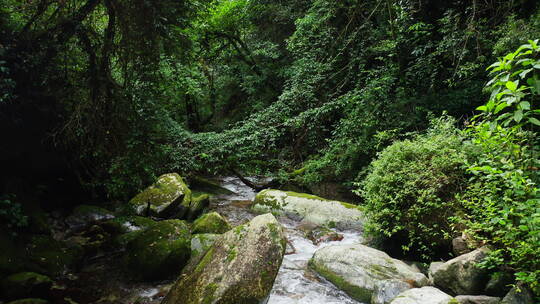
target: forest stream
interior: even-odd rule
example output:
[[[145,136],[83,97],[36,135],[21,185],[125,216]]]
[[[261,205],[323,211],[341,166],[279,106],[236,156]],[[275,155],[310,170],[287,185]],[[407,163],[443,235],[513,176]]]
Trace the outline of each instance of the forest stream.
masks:
[[[298,222],[281,215],[278,219],[285,229],[288,240],[287,248],[283,261],[267,303],[272,304],[324,304],[350,304],[359,302],[351,298],[344,292],[308,268],[308,262],[316,250],[330,245],[341,244],[351,244],[362,240],[361,231],[340,231],[341,240],[322,242],[317,245],[306,237]],[[137,282],[124,275],[119,268],[118,256],[114,253],[90,258],[80,272],[66,279],[71,293],[81,292],[85,294],[89,302],[104,303],[119,303],[130,304],[134,303],[157,304],[161,302],[173,283],[172,280],[153,282]],[[235,177],[216,177],[214,181],[233,193],[213,196],[209,210],[216,211],[226,218],[234,226],[244,224],[258,215],[250,210],[256,192]],[[255,182],[264,182],[264,180],[249,178]]]

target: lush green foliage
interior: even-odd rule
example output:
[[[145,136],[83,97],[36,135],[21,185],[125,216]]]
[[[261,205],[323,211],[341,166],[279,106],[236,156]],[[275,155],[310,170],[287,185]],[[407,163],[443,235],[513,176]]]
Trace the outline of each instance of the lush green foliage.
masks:
[[[538,119],[540,96],[540,48],[537,41],[531,41],[504,57],[489,68],[494,76],[487,86],[492,92],[489,102],[479,108],[483,112],[469,129],[468,134],[476,150],[469,161],[468,170],[472,175],[467,189],[461,199],[466,209],[465,223],[469,232],[480,240],[488,242],[496,248],[488,266],[508,267],[514,271],[518,280],[526,282],[540,294],[540,231],[540,175],[538,169],[540,165],[540,148],[538,134]]]
[[[365,205],[370,221],[370,230],[388,237],[396,235],[403,236],[403,248],[406,252],[412,247],[428,258],[434,254],[434,250],[447,247],[451,238],[451,223],[449,219],[454,213],[458,204],[454,196],[461,192],[465,185],[465,176],[464,163],[466,158],[461,132],[454,127],[455,121],[447,117],[432,121],[432,127],[424,134],[416,135],[411,139],[395,142],[381,152],[376,160],[371,163],[368,174],[363,183],[361,193],[365,199]]]

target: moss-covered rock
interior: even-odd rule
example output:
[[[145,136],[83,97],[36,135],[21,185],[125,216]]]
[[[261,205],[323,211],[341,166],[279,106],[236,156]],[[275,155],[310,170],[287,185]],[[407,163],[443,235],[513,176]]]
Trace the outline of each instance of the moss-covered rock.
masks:
[[[102,224],[102,227],[108,232],[114,234],[122,234],[137,231],[143,230],[155,224],[155,221],[146,217],[136,216],[120,216],[113,219],[107,221]]]
[[[14,299],[24,297],[46,297],[53,283],[53,281],[47,276],[32,272],[22,272],[20,273],[13,274],[2,280],[1,284],[1,288],[5,297],[8,299]]]
[[[214,244],[193,267],[187,267],[162,303],[167,304],[175,304],[179,303],[188,304],[217,303],[227,304],[248,303],[258,304],[268,296],[281,264],[286,245],[286,240],[282,227],[272,214],[264,214],[256,217],[245,225],[238,226],[219,237]]]
[[[29,239],[25,249],[26,264],[25,267],[26,269],[50,275],[55,275],[59,274],[78,263],[83,258],[83,249],[78,246],[70,246],[64,242],[58,241],[47,235],[32,235]]]
[[[187,212],[184,216],[184,220],[185,219],[189,221],[192,221],[201,215],[204,211],[210,204],[210,196],[207,194],[202,194],[193,198],[188,208]]]
[[[189,207],[191,200],[191,191],[181,177],[175,173],[161,175],[156,182],[130,200],[128,210],[137,215],[150,215],[164,217],[169,216],[177,212],[177,208],[179,207],[186,212]],[[182,213],[179,217],[183,217]]]
[[[8,304],[49,304],[49,301],[37,298],[24,298],[26,299],[21,299],[17,300],[7,303]]]
[[[310,267],[351,296],[359,301],[369,303],[378,285],[388,284],[388,280],[401,280],[409,283],[410,287],[419,287],[424,286],[428,283],[428,279],[421,273],[403,262],[392,258],[383,252],[360,244],[353,245],[340,245],[324,247],[316,251],[309,263]]]
[[[211,233],[220,234],[225,232],[231,229],[230,225],[219,213],[215,212],[211,212],[203,215],[200,217],[193,223],[192,230],[193,233]]]
[[[190,255],[190,246],[191,236],[188,225],[184,221],[178,220],[166,220],[158,222],[146,230],[141,232],[128,242],[124,259],[126,270],[130,272],[137,277],[144,279],[158,279],[167,277],[180,272],[189,259]]]
[[[271,212],[277,214],[283,214],[296,220],[300,220],[306,223],[310,223],[327,226],[331,228],[348,229],[362,229],[365,221],[363,214],[357,206],[343,202],[329,200],[308,194],[269,189],[259,192],[256,196],[252,207],[255,211],[262,212]]]
[[[191,243],[191,255],[192,257],[196,257],[204,253],[213,245],[215,241],[220,235],[221,234],[200,233],[202,234],[195,234],[192,236]]]

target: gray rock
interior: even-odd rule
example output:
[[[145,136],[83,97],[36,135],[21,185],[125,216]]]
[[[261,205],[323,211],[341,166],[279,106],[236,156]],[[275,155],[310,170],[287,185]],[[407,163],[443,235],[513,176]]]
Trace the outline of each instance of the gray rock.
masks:
[[[316,251],[309,264],[311,268],[346,292],[352,297],[363,302],[369,302],[378,286],[383,289],[387,280],[397,280],[406,282],[410,285],[409,288],[425,286],[429,280],[421,273],[399,260],[392,258],[383,252],[360,244],[353,245],[340,245],[324,247]],[[401,284],[399,288],[405,287]]]
[[[410,289],[400,294],[390,303],[393,304],[453,304],[457,303],[456,299],[445,293],[436,288],[430,286],[426,286],[426,287]]]
[[[433,280],[433,273],[445,263],[443,262],[432,262],[429,267],[428,271],[428,275],[429,283],[430,285],[434,285]]]
[[[287,191],[289,192],[277,190],[267,189],[258,193],[254,201],[253,210],[261,212],[271,212],[277,214],[283,214],[291,218],[307,223],[312,223],[318,225],[323,225],[331,228],[346,229],[362,229],[365,221],[363,213],[354,205],[342,202],[329,200],[312,195]]]
[[[460,296],[456,296],[456,300],[461,304],[496,304],[500,303],[501,299],[498,297],[493,297],[480,295],[475,296],[469,295],[458,295]]]
[[[530,290],[530,289],[526,287],[521,284],[518,284],[518,286],[512,288],[510,291],[503,299],[500,303],[503,304],[534,304],[534,296]]]
[[[504,297],[510,290],[515,281],[513,275],[509,273],[503,272],[496,272],[491,274],[490,278],[486,286],[485,290],[485,294],[491,296]]]
[[[272,214],[265,214],[256,217],[246,224],[236,227],[217,238],[214,244],[199,261],[185,268],[183,272],[162,303],[167,304],[187,304],[220,303],[226,304],[241,303],[259,303],[267,298],[271,290],[282,261],[286,245],[286,239],[282,227]]]
[[[489,270],[480,268],[476,265],[486,257],[489,250],[486,246],[450,260],[439,266],[431,272],[434,285],[454,295],[477,295],[483,292],[489,276]]]
[[[103,208],[95,206],[89,205],[78,205],[73,211],[71,215],[67,217],[65,221],[69,228],[74,231],[78,231],[90,226],[98,222],[112,219],[115,217],[113,213]]]
[[[372,295],[371,300],[371,304],[388,304],[401,293],[412,288],[408,283],[398,280],[384,280],[377,284]]]
[[[468,253],[472,251],[469,247],[467,242],[464,238],[460,236],[461,237],[457,237],[452,240],[452,249],[453,253],[457,256]]]
[[[191,243],[191,255],[192,257],[196,257],[204,253],[213,245],[215,241],[220,235],[220,234],[201,233],[203,234],[195,234],[192,236]]]

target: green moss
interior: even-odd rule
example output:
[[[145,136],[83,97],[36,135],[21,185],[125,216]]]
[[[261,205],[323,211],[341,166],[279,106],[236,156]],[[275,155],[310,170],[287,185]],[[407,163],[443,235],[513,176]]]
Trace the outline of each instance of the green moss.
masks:
[[[355,299],[361,302],[370,303],[371,299],[372,292],[370,291],[351,284],[342,278],[336,275],[328,269],[322,265],[317,265],[311,258],[308,264],[310,268],[311,268],[335,285],[340,289],[346,292],[350,296]]]
[[[191,252],[190,248],[191,236],[188,225],[184,221],[176,220],[165,220],[157,223],[146,230],[141,232],[132,240],[127,245],[125,259],[127,270],[139,277],[146,279],[152,279],[163,278],[179,272],[189,259]]]
[[[287,194],[287,195],[295,197],[299,197],[309,199],[323,201],[332,201],[327,199],[319,197],[318,196],[304,193],[300,193],[291,191],[284,192]]]
[[[228,251],[227,257],[227,261],[229,262],[235,259],[237,255],[237,252],[235,248],[234,247]]]
[[[222,187],[217,183],[207,179],[201,177],[195,176],[190,178],[190,184],[191,188],[196,190],[199,192],[203,192],[213,194],[233,194],[233,192],[227,189]]]
[[[129,204],[132,210],[139,214],[143,214],[150,203],[150,211],[155,215],[165,213],[170,211],[180,204],[188,208],[192,198],[191,191],[180,176],[176,173],[161,175],[156,182],[130,200]]]
[[[211,283],[206,286],[205,285],[203,300],[203,304],[211,304],[213,301],[215,297],[214,296],[215,291],[218,289],[218,285],[214,283]]]
[[[212,246],[206,253],[199,263],[198,264],[195,269],[195,272],[200,272],[204,270],[206,266],[212,259],[214,253],[214,249]]]
[[[196,220],[193,224],[192,229],[193,233],[213,233],[220,234],[225,232],[231,229],[230,224],[220,215],[216,212],[212,212],[203,215]]]

